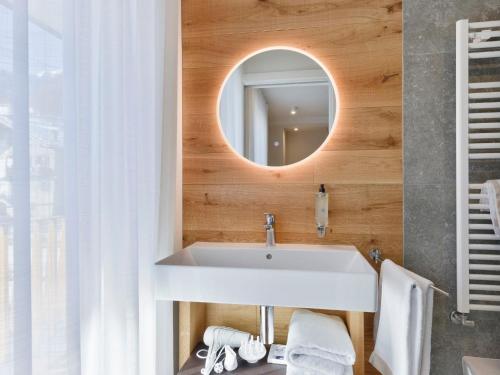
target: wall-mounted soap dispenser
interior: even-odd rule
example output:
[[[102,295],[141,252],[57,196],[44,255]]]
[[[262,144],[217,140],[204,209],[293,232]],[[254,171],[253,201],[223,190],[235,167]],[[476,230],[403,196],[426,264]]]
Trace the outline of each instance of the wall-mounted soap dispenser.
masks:
[[[318,237],[323,238],[326,233],[326,229],[328,226],[328,194],[325,189],[324,184],[321,184],[319,191],[316,195],[315,202],[315,218],[317,229]]]

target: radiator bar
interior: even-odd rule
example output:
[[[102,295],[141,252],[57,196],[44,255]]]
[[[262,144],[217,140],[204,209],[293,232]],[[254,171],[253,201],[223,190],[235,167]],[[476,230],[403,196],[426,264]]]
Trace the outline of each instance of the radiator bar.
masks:
[[[500,295],[493,295],[475,294],[471,294],[470,296],[470,300],[473,301],[484,301],[495,302],[500,301]]]
[[[470,123],[469,125],[469,129],[474,130],[483,130],[496,129],[500,129],[500,122],[494,122],[496,123],[491,122],[488,122],[484,123]]]
[[[480,92],[476,93],[469,93],[469,98],[474,100],[475,99],[491,99],[500,98],[500,92]]]
[[[494,244],[473,243],[469,243],[469,250],[477,250],[496,251],[500,251],[500,245]]]
[[[480,113],[469,113],[469,118],[472,119],[495,119],[500,118],[500,112],[482,112]]]
[[[491,28],[500,27],[500,21],[482,21],[478,22],[470,22],[469,25],[469,29],[474,29]]]
[[[480,271],[500,271],[500,265],[490,264],[472,264],[470,265],[469,266],[469,270]],[[498,275],[499,276],[500,278],[500,275]]]
[[[470,274],[469,277],[470,280],[487,281],[500,281],[500,275],[496,275],[478,274]]]
[[[498,102],[478,102],[474,103],[470,103],[469,105],[469,109],[495,109],[500,108],[500,103]]]
[[[500,147],[500,143],[470,143],[469,145],[469,149],[477,150],[480,149],[482,150],[487,149],[499,149]]]
[[[479,82],[477,83],[469,83],[469,85],[468,85],[470,89],[485,89],[496,88],[500,88],[500,82]]]
[[[494,132],[496,133],[490,132],[492,133],[475,133],[469,134],[469,139],[495,139],[500,138],[500,133]]]
[[[479,160],[490,159],[500,159],[500,153],[476,153],[472,154],[469,154],[469,159],[475,159]]]
[[[471,310],[482,311],[500,311],[500,305],[488,305],[474,304],[470,304],[469,307]]]
[[[481,284],[470,284],[469,289],[471,290],[490,291],[500,291],[500,285]]]

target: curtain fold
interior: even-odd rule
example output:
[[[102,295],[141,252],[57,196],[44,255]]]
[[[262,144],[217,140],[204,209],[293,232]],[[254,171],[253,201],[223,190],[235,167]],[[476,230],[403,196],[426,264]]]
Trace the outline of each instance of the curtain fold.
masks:
[[[66,374],[70,375],[155,374],[157,370],[157,341],[171,343],[171,339],[158,340],[156,306],[154,296],[154,264],[158,258],[160,216],[161,184],[177,184],[173,173],[169,181],[162,180],[162,157],[164,84],[165,2],[160,0],[0,0],[0,371],[2,375]],[[176,207],[175,196],[167,200],[168,207]],[[173,226],[162,227],[162,231],[175,231]],[[166,156],[175,159],[176,153]]]

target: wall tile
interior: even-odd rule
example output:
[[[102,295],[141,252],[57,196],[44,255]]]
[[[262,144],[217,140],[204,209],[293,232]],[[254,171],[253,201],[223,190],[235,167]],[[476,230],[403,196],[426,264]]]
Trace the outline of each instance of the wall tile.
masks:
[[[481,21],[491,19],[500,19],[500,12],[498,0],[406,0],[403,7],[404,17],[404,56],[412,54],[445,53],[454,53],[455,49],[455,21],[466,18],[472,21]]]
[[[463,327],[452,324],[447,316],[456,306],[456,295],[455,154],[455,21],[466,17],[475,22],[490,19],[500,19],[500,3],[496,0],[406,0],[404,4],[404,226],[404,262],[406,267],[432,280],[439,286],[451,293],[450,299],[436,295],[434,304],[431,375],[461,374],[461,357],[467,355],[500,358],[500,313],[471,313],[471,318],[476,321],[476,328]],[[500,162],[471,163],[472,180],[481,181],[492,176],[500,178]]]
[[[432,184],[455,183],[455,94],[454,71],[454,55],[447,53],[441,54],[406,56],[404,73],[405,75],[404,86],[405,93],[412,93],[404,96],[404,136],[405,184]]]

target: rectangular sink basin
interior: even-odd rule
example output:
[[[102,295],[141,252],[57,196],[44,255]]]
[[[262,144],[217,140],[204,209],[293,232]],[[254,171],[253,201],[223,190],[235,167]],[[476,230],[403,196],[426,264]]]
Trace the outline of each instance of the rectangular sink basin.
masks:
[[[268,249],[264,244],[242,243],[210,243],[198,242],[156,263],[156,281],[157,299],[162,300],[273,306],[319,308],[337,310],[375,312],[377,307],[377,273],[354,246],[330,245],[280,244]]]

